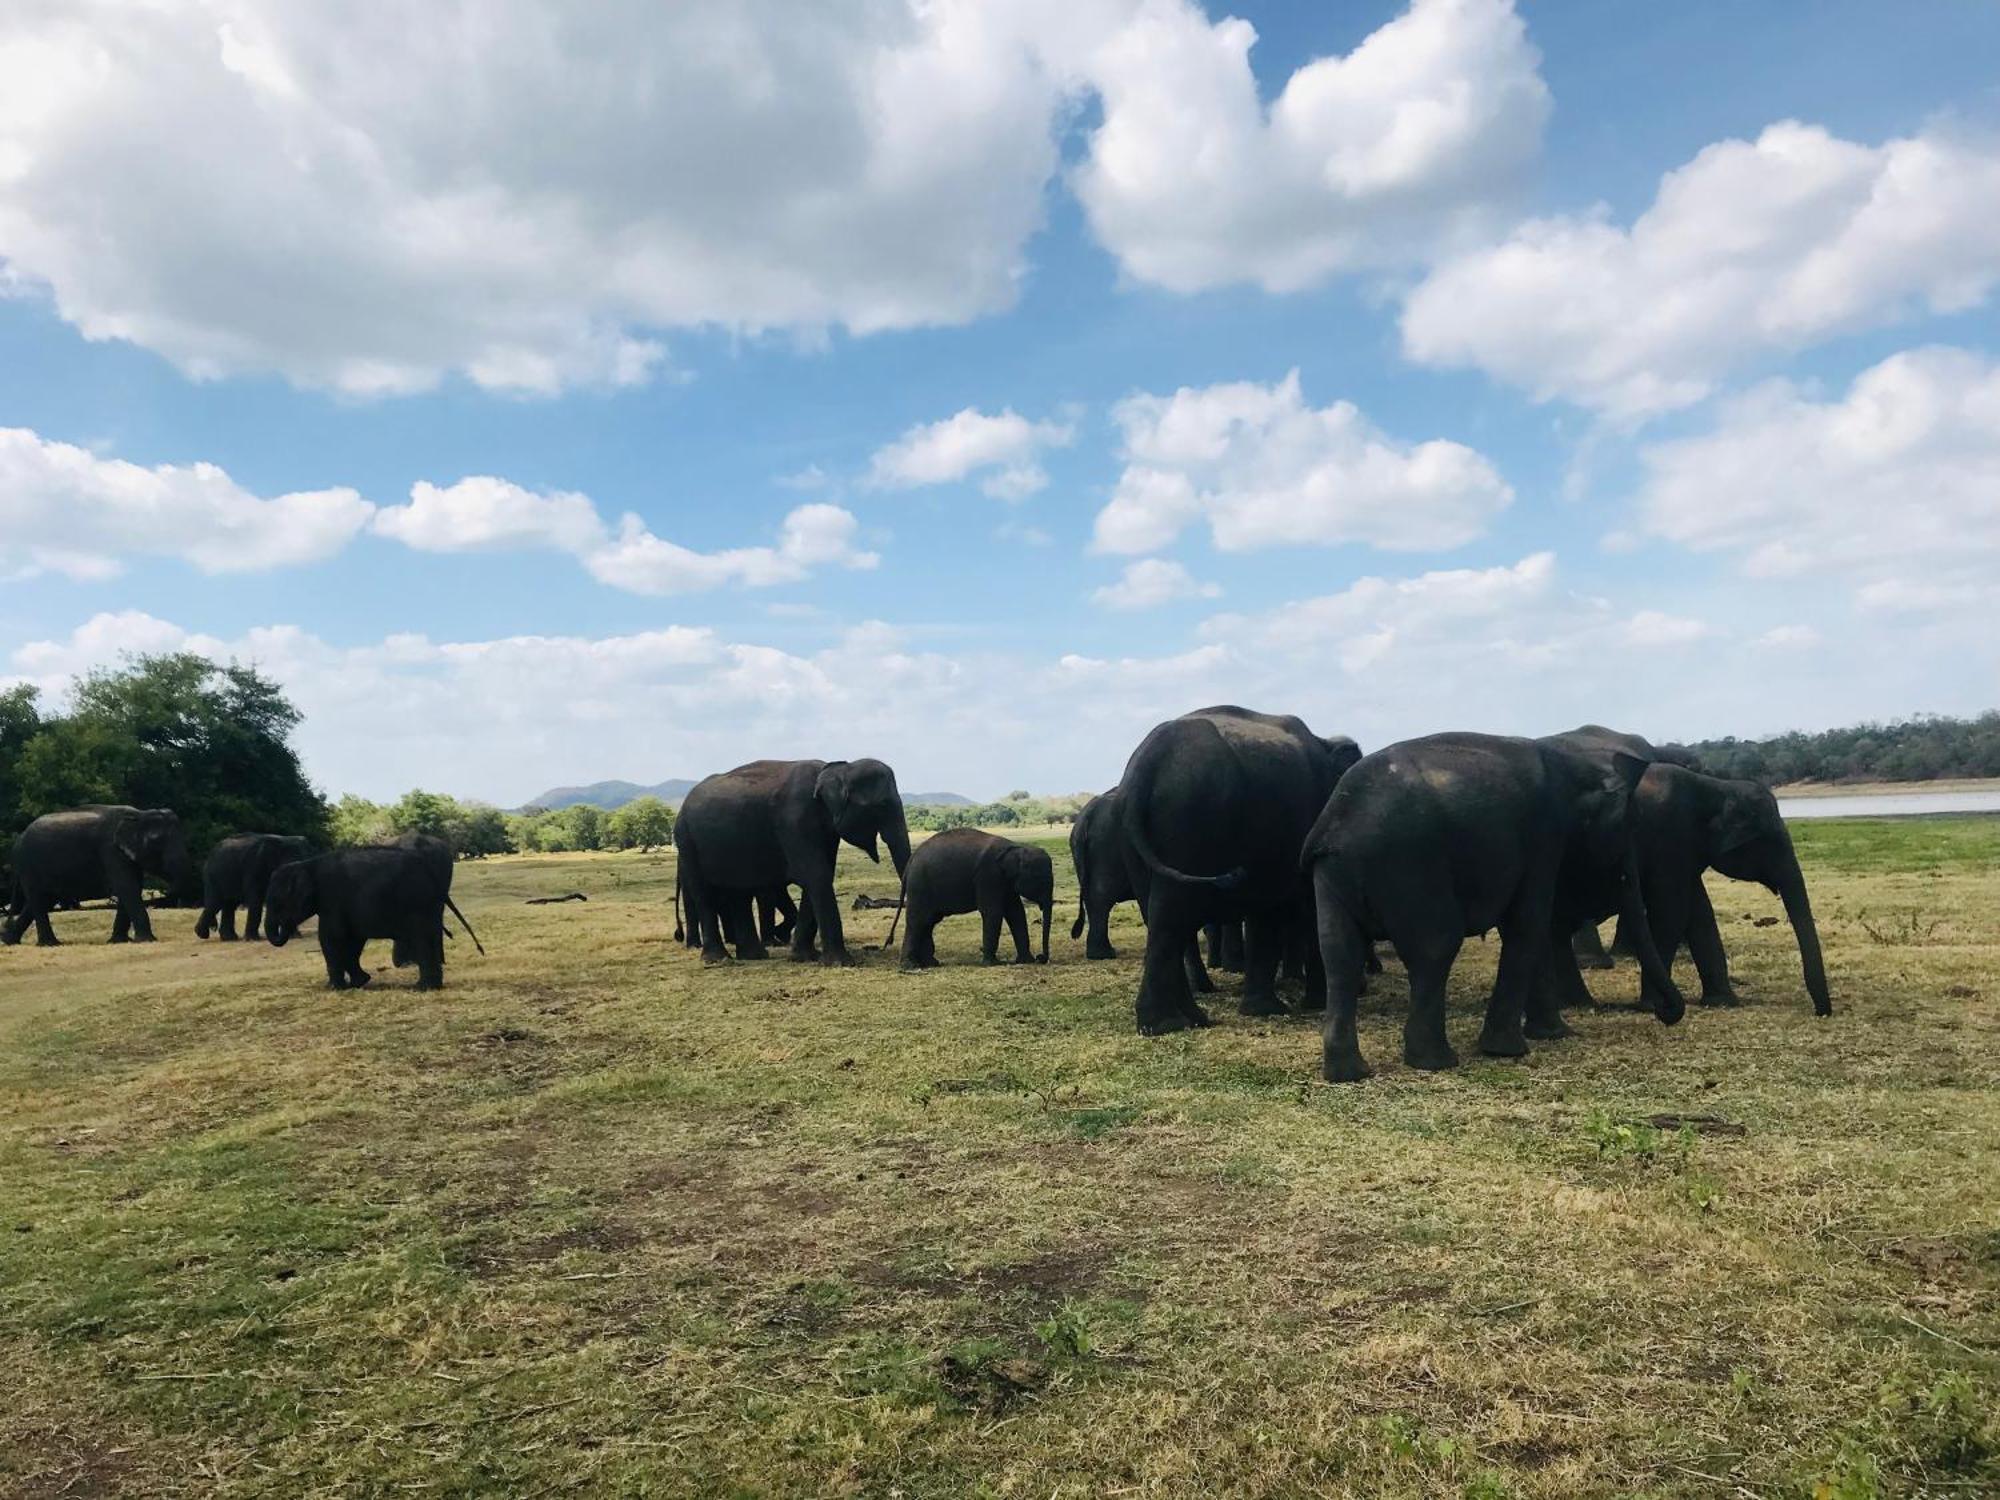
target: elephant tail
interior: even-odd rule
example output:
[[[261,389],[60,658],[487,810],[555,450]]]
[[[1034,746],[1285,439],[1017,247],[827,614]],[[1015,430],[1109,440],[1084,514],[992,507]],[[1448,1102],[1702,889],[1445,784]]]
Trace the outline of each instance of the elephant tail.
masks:
[[[1122,827],[1130,848],[1154,875],[1178,884],[1227,892],[1237,889],[1248,880],[1248,869],[1241,865],[1217,875],[1196,875],[1185,872],[1165,862],[1153,847],[1146,825],[1146,811],[1153,785],[1155,766],[1162,753],[1155,747],[1148,747],[1152,752],[1133,774],[1128,773],[1129,788],[1121,796]]]
[[[478,952],[484,957],[486,953],[470,922],[456,906],[449,893],[444,896],[445,904],[464,927],[466,932],[472,939]]]

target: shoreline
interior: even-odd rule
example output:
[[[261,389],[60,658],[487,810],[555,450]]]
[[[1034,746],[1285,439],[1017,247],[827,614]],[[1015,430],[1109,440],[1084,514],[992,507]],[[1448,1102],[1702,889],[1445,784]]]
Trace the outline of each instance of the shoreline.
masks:
[[[1988,778],[1957,778],[1926,781],[1863,781],[1838,783],[1810,782],[1775,786],[1771,789],[1776,796],[1787,799],[1811,799],[1934,793],[1942,794],[2000,790],[2000,777]]]

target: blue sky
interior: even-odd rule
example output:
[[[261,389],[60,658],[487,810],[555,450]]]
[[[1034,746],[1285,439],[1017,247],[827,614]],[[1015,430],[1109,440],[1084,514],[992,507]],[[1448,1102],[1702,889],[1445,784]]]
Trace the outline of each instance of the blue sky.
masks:
[[[510,0],[473,28],[446,5],[413,22],[347,6],[186,3],[25,7],[0,22],[0,674],[63,689],[120,652],[180,646],[259,661],[300,701],[308,767],[326,789],[386,796],[418,784],[513,804],[554,782],[701,774],[757,755],[884,756],[908,786],[990,794],[1107,785],[1151,722],[1219,699],[1290,712],[1369,744],[1453,726],[1536,733],[1595,718],[1662,737],[1757,732],[2000,702],[2000,658],[1984,616],[2000,560],[2000,5],[1218,4],[1140,0],[825,7],[807,26],[785,5],[561,8]]]

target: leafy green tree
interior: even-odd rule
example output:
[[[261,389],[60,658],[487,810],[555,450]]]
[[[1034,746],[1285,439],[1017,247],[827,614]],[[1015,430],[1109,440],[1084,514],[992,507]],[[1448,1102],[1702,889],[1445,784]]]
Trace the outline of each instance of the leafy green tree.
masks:
[[[486,804],[468,803],[459,805],[457,818],[453,822],[450,838],[454,848],[462,858],[477,858],[515,852],[516,846],[506,819],[498,809]]]
[[[41,729],[37,689],[31,685],[22,684],[0,693],[0,836],[9,835],[28,821],[21,814],[20,758],[29,743]]]
[[[665,846],[671,842],[674,817],[673,810],[658,797],[647,795],[635,799],[613,812],[606,821],[604,843],[608,846],[645,851]]]
[[[450,797],[414,788],[389,809],[389,819],[397,834],[421,833],[449,841],[457,811],[456,803]]]
[[[384,842],[393,837],[396,831],[388,808],[352,793],[342,797],[332,810],[330,835],[332,843],[342,846],[363,846]]]
[[[13,760],[17,821],[83,802],[109,801],[176,810],[197,860],[219,837],[245,830],[297,833],[320,841],[327,837],[329,809],[307,778],[289,739],[301,717],[277,685],[249,666],[217,664],[195,653],[131,657],[121,667],[92,672],[76,684],[68,714],[40,721]],[[19,703],[12,703],[9,720],[24,723]]]
[[[602,810],[588,803],[578,803],[564,810],[569,832],[568,844],[571,849],[586,851],[596,850],[603,846],[605,815]]]

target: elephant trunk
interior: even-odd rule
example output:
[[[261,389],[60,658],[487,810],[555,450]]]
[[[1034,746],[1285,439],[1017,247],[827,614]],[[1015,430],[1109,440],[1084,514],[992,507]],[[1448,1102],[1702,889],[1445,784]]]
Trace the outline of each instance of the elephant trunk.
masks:
[[[1779,893],[1797,941],[1801,957],[1805,984],[1817,1015],[1826,1016],[1832,1013],[1831,1000],[1823,964],[1821,948],[1804,879],[1794,860],[1790,872],[1780,885]]]
[[[1635,944],[1644,982],[1652,986],[1658,997],[1658,1018],[1666,1025],[1678,1024],[1685,1012],[1685,1001],[1672,979],[1670,970],[1657,949],[1641,886],[1637,845],[1628,836],[1624,856],[1624,890],[1621,914]]]
[[[910,859],[911,845],[906,819],[901,806],[897,804],[882,829],[882,835],[888,846],[894,868],[899,878],[899,883],[903,880]]]

